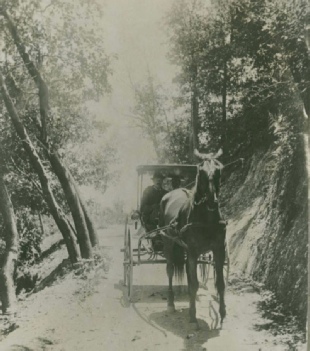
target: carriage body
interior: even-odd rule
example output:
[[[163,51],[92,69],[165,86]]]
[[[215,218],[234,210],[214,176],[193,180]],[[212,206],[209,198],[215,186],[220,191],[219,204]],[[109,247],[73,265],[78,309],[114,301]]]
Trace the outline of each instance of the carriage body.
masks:
[[[195,182],[197,171],[197,165],[181,164],[167,164],[163,165],[141,165],[137,167],[137,201],[136,208],[131,215],[127,217],[125,225],[124,242],[124,272],[124,283],[128,288],[128,299],[130,300],[132,295],[133,267],[144,264],[166,264],[166,260],[162,249],[153,246],[153,238],[165,235],[165,228],[160,228],[147,232],[144,225],[143,221],[141,221],[140,211],[141,201],[145,185],[145,181],[147,177],[157,171],[162,173],[166,180],[176,176],[182,178],[181,188],[185,188],[190,189]],[[209,275],[210,267],[214,267],[212,254],[208,253],[200,256],[198,262],[203,283],[206,283]],[[133,231],[138,229],[138,240],[137,247],[133,247],[132,242],[132,235]],[[169,191],[169,181],[166,184],[166,190]],[[227,271],[228,278],[228,260],[226,261]],[[176,239],[176,244],[179,244]]]
[[[183,182],[186,182],[185,186],[194,180],[197,172],[197,165],[181,164],[164,164],[162,165],[141,165],[137,167],[137,211],[139,211],[141,203],[142,195],[143,191],[144,179],[146,175],[151,174],[155,172],[161,172],[166,179],[168,179],[177,176],[183,179]]]
[[[155,242],[163,240],[157,229],[147,231],[146,226],[140,213],[141,202],[145,186],[144,181],[146,177],[159,171],[164,177],[164,189],[168,192],[172,190],[171,185],[169,182],[173,177],[178,177],[182,180],[180,188],[189,188],[194,182],[197,172],[197,166],[188,164],[161,164],[153,165],[141,165],[137,167],[137,200],[136,217],[139,217],[141,225],[144,230],[140,237],[138,247],[138,261],[141,262],[141,253],[145,254],[147,250],[150,255],[147,260],[152,260],[155,262],[159,257],[163,257],[163,253],[161,247],[163,245],[155,245]],[[149,249],[145,250],[145,239],[149,245],[150,243]],[[139,225],[136,222],[136,227]]]

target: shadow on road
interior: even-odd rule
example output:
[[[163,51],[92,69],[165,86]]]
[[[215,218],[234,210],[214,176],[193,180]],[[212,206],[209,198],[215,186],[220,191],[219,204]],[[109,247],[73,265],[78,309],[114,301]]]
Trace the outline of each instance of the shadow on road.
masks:
[[[166,311],[152,313],[149,317],[150,321],[157,326],[162,329],[166,331],[170,332],[179,337],[183,339],[184,345],[184,350],[189,351],[200,351],[204,349],[202,345],[206,343],[210,338],[218,337],[220,334],[220,329],[211,329],[207,322],[202,319],[198,319],[199,326],[200,330],[195,330],[189,322],[189,309],[188,308],[184,309],[180,309],[173,313],[169,313]]]
[[[201,351],[206,348],[202,346],[211,338],[220,336],[220,319],[217,310],[217,298],[214,294],[210,296],[209,305],[205,310],[208,315],[209,325],[204,319],[198,318],[199,330],[195,330],[193,326],[189,322],[189,308],[178,308],[175,312],[171,313],[166,311],[167,289],[166,285],[142,285],[133,286],[132,300],[129,302],[127,296],[127,286],[124,286],[121,279],[119,283],[114,285],[114,288],[122,291],[120,302],[122,306],[127,308],[131,306],[137,314],[143,321],[162,333],[167,338],[168,332],[172,333],[178,337],[182,338],[184,343],[184,350],[189,351]],[[175,302],[188,302],[187,286],[174,286],[175,298]],[[155,312],[149,311],[147,307],[144,311],[144,306],[149,306],[157,303],[162,311]]]
[[[155,303],[159,303],[167,300],[168,285],[132,285],[132,294],[131,303],[148,303],[150,304]],[[177,302],[181,302],[188,301],[187,287],[182,285],[174,286],[175,300]],[[114,288],[118,290],[122,291],[122,296],[121,300],[123,305],[129,306],[129,302],[127,297],[128,293],[128,289],[126,285],[125,287],[121,279],[118,284],[114,284]],[[125,300],[128,303],[124,303]]]
[[[52,349],[50,348],[53,344],[54,346],[54,342],[46,338],[40,337],[35,339],[35,344],[33,347],[29,348],[28,346],[17,344],[11,345],[7,351],[32,351]]]
[[[34,351],[34,350],[22,345],[13,345],[10,349],[10,351]]]

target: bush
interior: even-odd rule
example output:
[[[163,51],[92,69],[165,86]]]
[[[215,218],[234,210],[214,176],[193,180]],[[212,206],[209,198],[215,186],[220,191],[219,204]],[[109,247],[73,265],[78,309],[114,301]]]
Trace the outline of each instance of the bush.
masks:
[[[35,217],[29,209],[18,210],[17,217],[17,227],[19,234],[19,250],[18,265],[22,265],[27,262],[28,266],[34,264],[40,256],[41,252],[40,245],[42,241],[42,234],[39,226]]]

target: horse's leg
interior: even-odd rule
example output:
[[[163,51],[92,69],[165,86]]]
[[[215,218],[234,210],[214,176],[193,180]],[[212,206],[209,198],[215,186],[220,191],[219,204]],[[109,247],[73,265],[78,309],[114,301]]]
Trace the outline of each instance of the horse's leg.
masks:
[[[187,268],[188,284],[190,303],[189,311],[190,317],[190,323],[194,323],[197,328],[199,327],[198,324],[196,317],[196,296],[198,289],[199,285],[197,275],[197,259],[196,255],[192,255],[188,254],[187,261]]]
[[[167,308],[168,312],[175,312],[174,297],[172,282],[174,273],[174,264],[170,261],[167,260],[167,268],[166,268],[169,281],[168,293]]]
[[[187,257],[186,262],[186,271],[187,277],[188,291],[189,296],[190,294],[190,284],[191,286],[190,280],[189,265],[189,261]]]
[[[226,315],[226,309],[224,299],[225,286],[223,270],[224,269],[225,253],[225,246],[221,244],[215,251],[214,249],[214,256],[215,266],[216,278],[215,285],[219,295],[219,311],[221,318],[221,324]]]

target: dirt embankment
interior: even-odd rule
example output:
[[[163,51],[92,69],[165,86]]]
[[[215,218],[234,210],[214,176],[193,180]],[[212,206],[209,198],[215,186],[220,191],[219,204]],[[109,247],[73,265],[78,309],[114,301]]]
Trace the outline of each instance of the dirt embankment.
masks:
[[[223,185],[223,210],[229,222],[228,230],[230,255],[233,269],[261,283],[274,293],[275,298],[284,306],[286,311],[292,312],[301,321],[301,326],[305,327],[307,315],[307,245],[308,241],[307,222],[307,183],[304,154],[302,144],[297,142],[289,151],[275,147],[255,153],[246,163],[244,169],[236,169],[226,180]]]

